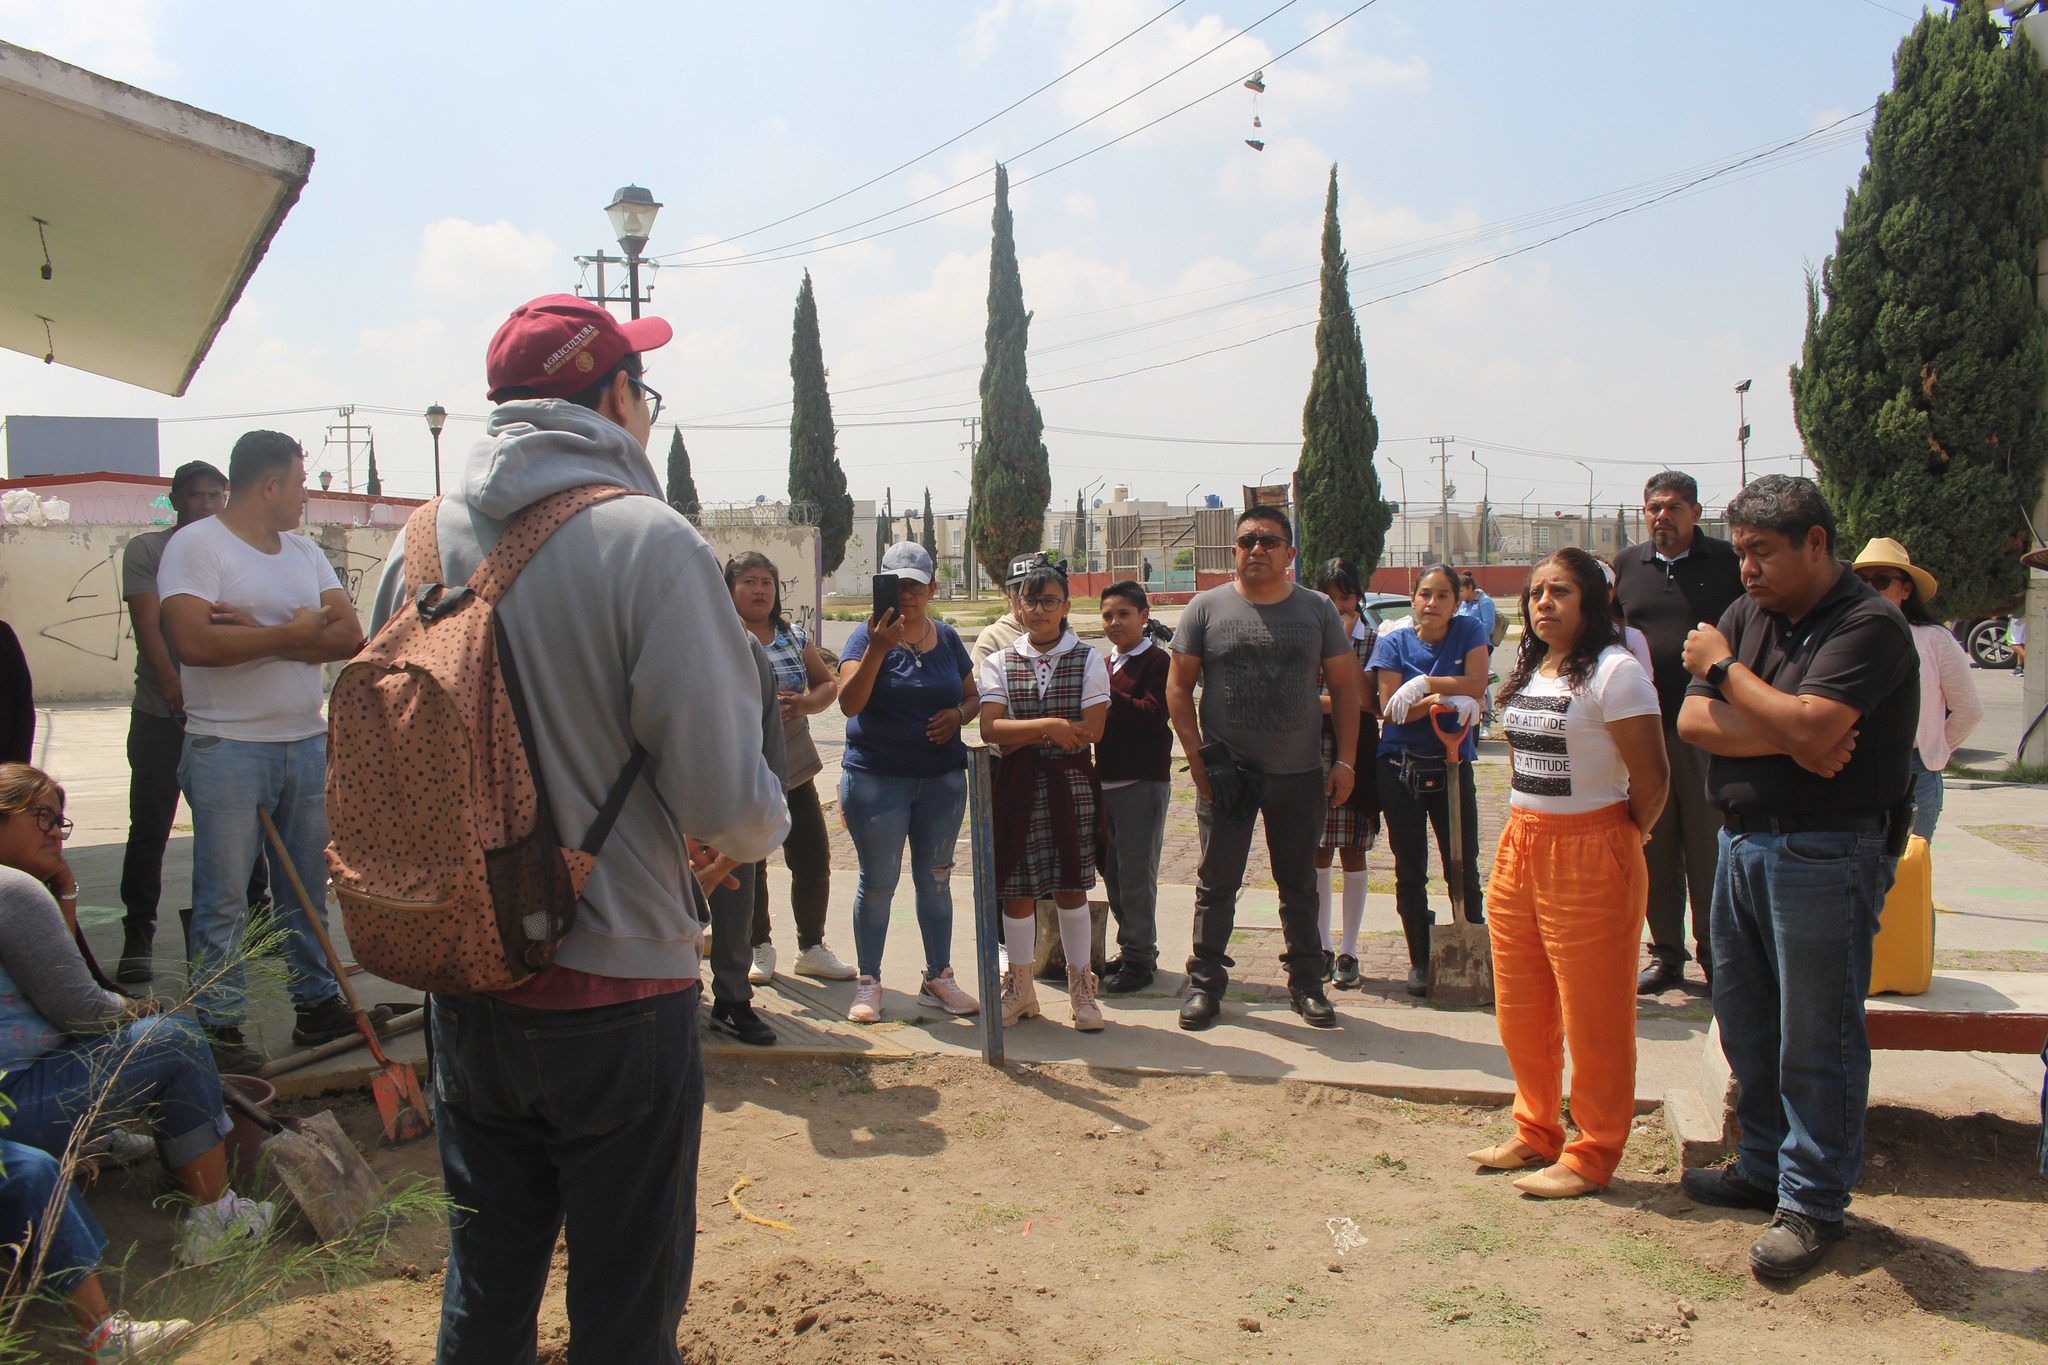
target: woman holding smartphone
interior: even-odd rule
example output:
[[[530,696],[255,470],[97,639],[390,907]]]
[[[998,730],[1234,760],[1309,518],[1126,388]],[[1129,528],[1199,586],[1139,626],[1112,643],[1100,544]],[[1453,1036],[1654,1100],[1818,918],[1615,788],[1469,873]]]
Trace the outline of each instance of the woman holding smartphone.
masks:
[[[933,568],[929,552],[911,541],[892,545],[882,557],[882,572],[897,579],[897,606],[879,603],[872,619],[856,628],[841,657],[839,703],[848,723],[840,789],[841,812],[856,849],[859,868],[854,914],[857,985],[850,1020],[870,1024],[882,1019],[881,965],[892,901],[907,843],[926,962],[917,1004],[958,1016],[979,1013],[979,1004],[957,984],[951,965],[952,929],[951,871],[966,799],[966,752],[959,730],[979,709],[969,652],[951,626],[927,616]]]

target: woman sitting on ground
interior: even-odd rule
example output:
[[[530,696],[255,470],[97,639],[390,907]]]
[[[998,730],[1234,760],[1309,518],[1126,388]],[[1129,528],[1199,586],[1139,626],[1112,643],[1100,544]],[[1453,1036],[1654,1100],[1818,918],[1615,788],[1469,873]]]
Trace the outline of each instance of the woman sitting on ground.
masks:
[[[61,850],[72,824],[64,816],[64,790],[44,773],[27,764],[0,764],[0,1093],[9,1108],[6,1137],[61,1158],[86,1126],[100,1127],[135,1111],[149,1118],[162,1160],[194,1207],[182,1220],[177,1256],[187,1265],[204,1264],[265,1235],[274,1217],[273,1205],[240,1197],[229,1185],[223,1139],[231,1126],[224,1112],[221,1082],[204,1035],[196,1023],[183,1015],[159,1014],[156,1002],[119,996],[97,985],[65,927],[74,915],[78,884]]]
[[[1509,816],[1495,854],[1489,896],[1497,1024],[1516,1082],[1516,1139],[1469,1154],[1484,1169],[1542,1168],[1514,1182],[1523,1193],[1539,1198],[1575,1197],[1602,1189],[1610,1182],[1629,1133],[1635,1089],[1635,972],[1649,889],[1644,849],[1669,789],[1658,699],[1648,674],[1621,643],[1600,564],[1583,550],[1568,546],[1537,564],[1523,596],[1524,633],[1516,664],[1496,697],[1513,764]],[[1571,1057],[1570,1113],[1580,1135],[1567,1146],[1560,1117],[1566,1045]]]

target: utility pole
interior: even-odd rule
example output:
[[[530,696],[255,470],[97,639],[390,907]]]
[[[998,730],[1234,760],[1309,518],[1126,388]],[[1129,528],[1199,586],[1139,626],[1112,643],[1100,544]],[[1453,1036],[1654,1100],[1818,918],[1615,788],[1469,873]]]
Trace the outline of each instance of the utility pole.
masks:
[[[968,452],[970,459],[967,479],[968,489],[962,550],[962,566],[968,600],[973,601],[976,596],[973,554],[973,463],[978,447],[978,429],[980,420],[978,416],[960,419],[969,432],[968,438],[960,447]]]
[[[337,410],[337,414],[343,421],[338,425],[330,424],[326,429],[325,447],[330,447],[338,441],[344,445],[345,474],[344,492],[354,492],[353,473],[353,447],[355,443],[354,433],[357,429],[352,421],[353,405],[344,405]],[[371,428],[367,425],[361,428],[366,444],[371,438]],[[335,436],[337,431],[341,433],[340,437]]]
[[[1454,558],[1448,504],[1452,488],[1447,478],[1448,445],[1456,440],[1454,435],[1429,437],[1429,441],[1438,447],[1437,452],[1433,457],[1440,465],[1440,514],[1444,528],[1444,553],[1443,562],[1450,563]]]
[[[1739,421],[1738,434],[1740,487],[1747,487],[1746,465],[1746,448],[1752,430],[1746,420],[1746,395],[1751,387],[1752,380],[1747,378],[1733,386],[1738,398]]]

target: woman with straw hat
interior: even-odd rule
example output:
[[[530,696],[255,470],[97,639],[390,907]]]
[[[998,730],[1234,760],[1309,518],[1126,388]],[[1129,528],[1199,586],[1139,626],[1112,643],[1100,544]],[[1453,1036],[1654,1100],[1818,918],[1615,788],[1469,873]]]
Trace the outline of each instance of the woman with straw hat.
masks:
[[[1931,840],[1943,803],[1942,771],[1952,754],[1982,720],[1983,706],[1972,679],[1968,659],[1948,629],[1934,615],[1927,604],[1938,588],[1937,580],[1924,569],[1913,564],[1905,547],[1895,539],[1877,536],[1868,542],[1851,566],[1867,585],[1898,607],[1909,624],[1920,658],[1920,714],[1912,763],[1915,810],[1912,833]]]

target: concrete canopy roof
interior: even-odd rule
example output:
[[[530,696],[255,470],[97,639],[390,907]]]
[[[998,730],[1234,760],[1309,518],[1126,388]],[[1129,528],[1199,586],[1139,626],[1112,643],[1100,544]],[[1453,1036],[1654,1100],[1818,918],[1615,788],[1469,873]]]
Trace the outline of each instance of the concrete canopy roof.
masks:
[[[312,148],[128,86],[29,50],[0,41],[0,346],[168,394],[182,395],[308,177]],[[51,278],[43,279],[46,241]]]

